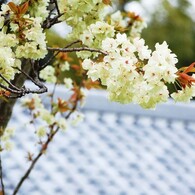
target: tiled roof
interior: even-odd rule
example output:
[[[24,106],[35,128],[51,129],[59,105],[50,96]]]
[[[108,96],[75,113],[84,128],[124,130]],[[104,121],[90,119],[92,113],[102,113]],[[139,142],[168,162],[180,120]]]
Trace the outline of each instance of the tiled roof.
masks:
[[[86,106],[83,111],[86,116],[84,121],[77,127],[71,128],[65,133],[61,132],[57,135],[45,156],[39,161],[30,177],[24,184],[18,195],[115,195],[195,195],[195,189],[195,104],[175,104],[172,102],[160,106],[154,111],[144,111],[137,106],[133,105],[124,106],[114,103],[109,103],[106,99],[104,94],[98,92],[88,97]],[[18,105],[15,106],[13,118],[10,125],[14,125],[18,127],[15,139],[16,147],[12,152],[4,154],[4,172],[6,176],[5,183],[7,187],[7,194],[9,195],[23,173],[29,165],[24,156],[24,151],[32,150],[34,143],[33,129],[30,129],[28,125],[24,126],[24,122],[28,120],[27,116]]]

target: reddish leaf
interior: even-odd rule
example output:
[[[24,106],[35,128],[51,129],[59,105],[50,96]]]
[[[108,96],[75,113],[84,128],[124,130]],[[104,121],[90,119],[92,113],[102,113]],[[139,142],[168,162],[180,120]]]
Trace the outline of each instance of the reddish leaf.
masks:
[[[94,81],[94,82],[90,79],[86,80],[84,80],[83,83],[84,87],[89,90],[92,88],[100,88],[100,84],[99,81]]]
[[[28,5],[28,1],[26,2],[19,7],[19,13],[21,14],[25,14],[27,12],[29,4]]]
[[[193,63],[187,68],[186,69],[184,72],[184,73],[193,72],[194,72],[194,70],[195,62]]]
[[[19,12],[18,7],[18,6],[13,3],[14,2],[9,2],[8,5],[11,10],[15,13],[18,14],[18,10]]]
[[[106,5],[112,5],[112,4],[111,0],[102,0],[102,2]]]
[[[195,82],[195,78],[194,78],[186,73],[190,73],[194,72],[195,68],[194,69],[195,63],[195,62],[193,63],[188,67],[186,67],[179,69],[178,74],[177,72],[178,77],[177,79],[183,88],[185,88],[187,86],[191,86],[193,82],[194,84]],[[182,73],[181,70],[184,70]]]
[[[70,110],[68,104],[68,102],[66,101],[61,100],[63,99],[58,98],[58,108],[61,113],[65,112],[69,110]]]

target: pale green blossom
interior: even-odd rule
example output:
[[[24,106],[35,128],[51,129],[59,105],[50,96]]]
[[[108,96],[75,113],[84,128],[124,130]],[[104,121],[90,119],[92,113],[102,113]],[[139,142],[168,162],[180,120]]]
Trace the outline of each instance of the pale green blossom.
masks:
[[[4,131],[4,132],[0,139],[1,139],[2,144],[2,148],[8,151],[11,151],[13,149],[14,145],[11,141],[11,137],[14,135],[15,129],[11,127],[7,127]]]
[[[189,102],[195,94],[195,90],[194,87],[187,87],[185,88],[181,89],[183,90],[178,90],[178,91],[171,94],[171,96],[175,101],[180,102]]]
[[[44,137],[44,135],[45,137],[47,132],[46,131],[46,127],[42,126],[38,128],[36,132],[37,136],[40,138]]]
[[[73,87],[73,82],[71,78],[65,78],[64,81],[65,87],[68,89],[72,89]]]
[[[55,119],[54,115],[52,115],[49,111],[44,108],[40,109],[38,111],[39,115],[39,119],[40,118],[44,121],[49,125],[51,125],[55,123]]]
[[[60,118],[57,120],[57,124],[62,131],[65,131],[67,128],[67,123],[66,119],[62,118]]]
[[[40,78],[44,79],[45,81],[51,83],[55,83],[57,79],[55,75],[55,69],[51,66],[47,66],[47,67],[42,70],[41,70],[40,74]]]
[[[84,120],[84,115],[81,113],[77,111],[75,111],[71,116],[71,125],[76,126],[77,125]]]

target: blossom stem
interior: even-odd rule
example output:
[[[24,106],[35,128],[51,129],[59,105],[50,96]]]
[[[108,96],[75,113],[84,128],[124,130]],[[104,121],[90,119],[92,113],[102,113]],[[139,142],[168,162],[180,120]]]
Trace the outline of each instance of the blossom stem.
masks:
[[[61,15],[58,4],[56,0],[54,0],[54,2],[57,12],[59,16]]]
[[[50,130],[50,132],[45,143],[42,143],[42,147],[37,155],[34,159],[35,160],[32,160],[31,164],[23,176],[20,180],[18,184],[16,186],[12,195],[16,195],[24,182],[29,176],[35,165],[38,161],[40,157],[44,154],[48,147],[51,142],[56,134],[58,133],[59,129],[59,128],[58,126],[54,132],[53,130],[54,126],[52,126]],[[78,101],[80,100],[76,100],[76,101],[73,108],[72,109],[66,116],[65,118],[68,119],[75,110],[77,106],[77,101]]]
[[[37,155],[31,163],[31,164],[21,179],[17,185],[14,190],[13,195],[16,195],[21,187],[23,183],[28,177],[33,169],[35,165],[39,159],[45,152],[45,151],[48,147],[48,146],[52,140],[55,135],[56,135],[59,130],[59,128],[58,128],[53,132],[52,130],[50,133],[48,136],[48,137],[46,141],[43,145],[44,147],[41,148],[41,149]]]
[[[47,65],[48,67],[48,64],[61,52],[59,51],[57,52],[49,58],[47,62],[43,64],[40,68],[40,70],[44,69]],[[75,44],[82,42],[80,40],[76,40],[76,41],[70,43],[63,48],[68,48],[74,45]]]
[[[1,151],[0,153],[0,177],[1,187],[1,191],[2,195],[5,195],[5,190],[3,178],[3,171],[2,164],[1,155]]]
[[[52,51],[67,52],[77,52],[84,51],[95,52],[100,53],[104,55],[108,55],[108,53],[99,49],[85,47],[73,48],[54,48],[48,47],[48,50]]]

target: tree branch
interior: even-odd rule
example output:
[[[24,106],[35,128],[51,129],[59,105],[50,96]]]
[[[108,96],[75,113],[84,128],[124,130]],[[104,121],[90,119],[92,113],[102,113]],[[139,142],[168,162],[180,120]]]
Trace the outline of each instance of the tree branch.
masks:
[[[14,190],[13,195],[16,195],[23,183],[28,177],[33,169],[35,165],[39,159],[45,152],[45,151],[47,148],[49,144],[53,138],[59,130],[59,128],[57,128],[53,133],[48,136],[47,140],[44,145],[44,147],[42,147],[40,151],[37,155],[35,159],[34,159],[29,167],[21,179],[17,185]]]
[[[100,53],[104,55],[108,55],[108,53],[99,49],[91,48],[87,47],[73,48],[53,48],[50,47],[46,48],[50,51],[54,51],[65,52],[77,52],[84,51],[95,52]]]
[[[58,126],[54,132],[53,129],[51,129],[47,139],[42,145],[42,147],[37,155],[34,159],[35,160],[32,160],[31,164],[23,176],[20,180],[18,184],[16,186],[12,195],[16,195],[19,190],[24,182],[29,176],[35,165],[43,154],[45,153],[49,145],[53,139],[56,134],[58,133],[59,129],[59,128]],[[76,101],[71,111],[67,114],[65,118],[68,119],[75,110],[77,107],[78,101],[80,100],[76,100]]]
[[[4,195],[5,195],[5,191],[3,179],[3,170],[2,165],[1,154],[1,150],[0,152],[0,174],[1,188],[1,194]]]
[[[0,113],[1,111],[0,118],[0,128],[4,129],[6,127],[9,120],[11,116],[13,107],[16,101],[16,99],[9,99],[3,100],[5,99],[0,99]],[[16,74],[14,80],[12,82],[13,85],[18,87],[18,88],[22,87],[26,79],[26,78],[23,74],[19,73],[21,74]],[[31,70],[31,68],[30,64],[28,60],[23,59],[22,63],[23,71],[24,71],[29,74]]]
[[[53,0],[58,14],[58,16],[62,16],[61,15],[58,4],[57,0]]]
[[[50,7],[53,7],[49,9],[51,10],[50,11],[48,16],[44,22],[43,21],[42,28],[44,29],[48,29],[52,27],[54,25],[61,22],[59,19],[63,14],[64,13],[60,13],[59,6],[58,7],[58,2],[55,0],[51,0],[50,3]],[[57,14],[53,12],[56,10],[57,12]],[[54,8],[53,6],[52,4],[54,4]],[[56,15],[54,16],[51,15]]]
[[[50,57],[47,61],[47,62],[42,65],[39,69],[40,70],[44,69],[56,56],[61,52],[59,51],[57,52]],[[81,42],[80,40],[75,40],[77,41],[72,42],[64,47],[65,48],[67,48],[73,46],[73,45]]]

